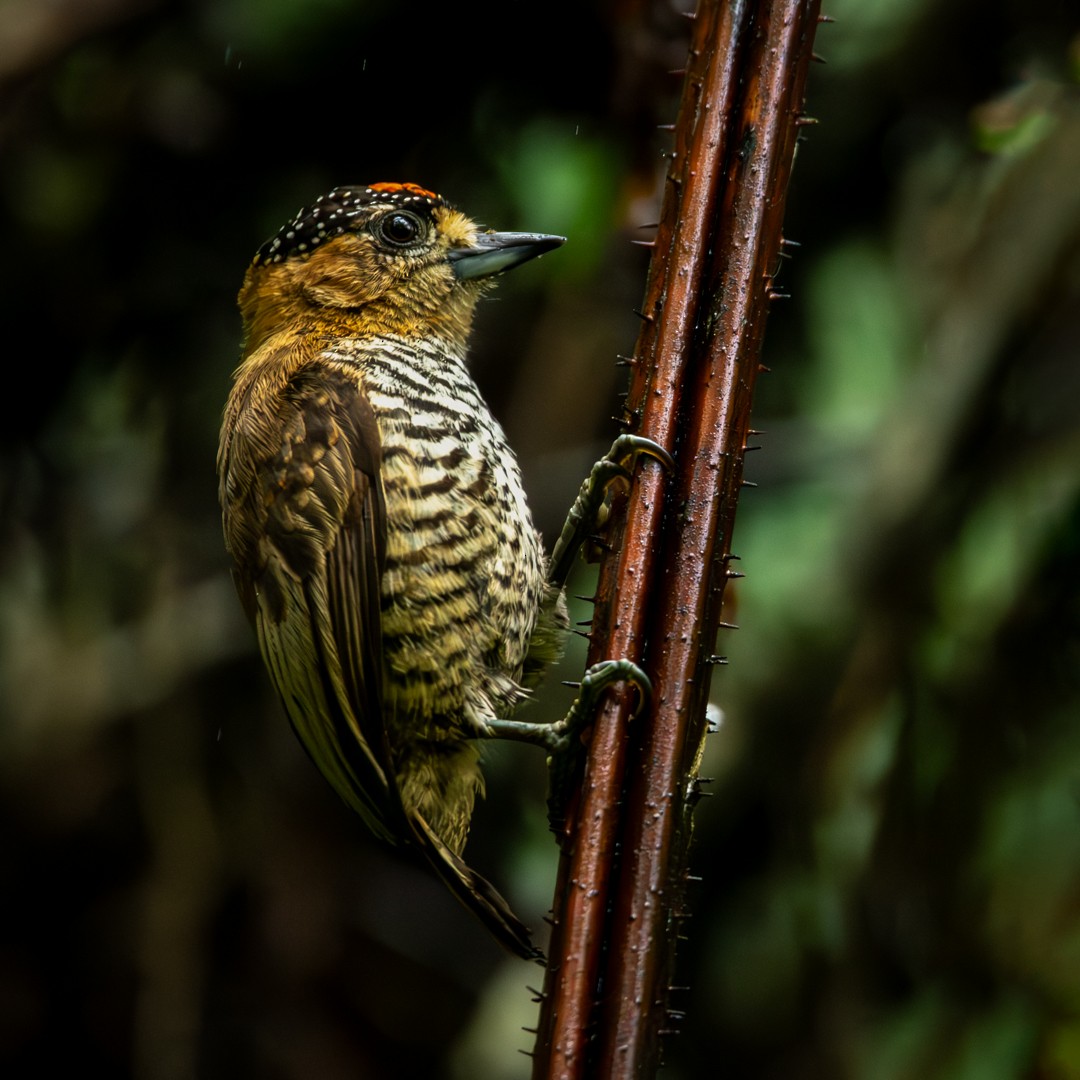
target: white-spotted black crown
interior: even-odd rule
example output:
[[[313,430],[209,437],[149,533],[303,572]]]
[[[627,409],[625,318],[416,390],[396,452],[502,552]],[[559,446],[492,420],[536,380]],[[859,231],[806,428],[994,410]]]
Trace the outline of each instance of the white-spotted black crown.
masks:
[[[321,196],[312,204],[304,208],[273,237],[260,247],[253,261],[258,265],[278,263],[295,256],[304,257],[326,240],[363,227],[367,216],[365,211],[378,205],[406,207],[425,210],[429,213],[439,206],[449,206],[442,197],[417,185],[409,183],[379,183],[368,186],[339,187]]]

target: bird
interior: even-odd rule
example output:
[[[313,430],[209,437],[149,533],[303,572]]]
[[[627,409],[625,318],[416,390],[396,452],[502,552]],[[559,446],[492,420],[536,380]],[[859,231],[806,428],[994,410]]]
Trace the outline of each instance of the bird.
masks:
[[[548,581],[548,561],[530,513],[518,463],[467,367],[467,345],[477,303],[499,274],[563,245],[561,235],[486,231],[439,195],[413,183],[336,187],[303,209],[257,250],[238,296],[244,343],[224,412],[218,455],[219,489],[225,538],[241,603],[254,626],[268,673],[299,740],[336,793],[382,840],[418,848],[455,893],[511,952],[538,958],[528,931],[494,887],[467,864],[462,856],[475,801],[484,790],[476,741],[490,734],[489,723],[511,715],[559,653],[567,619],[563,589]]]

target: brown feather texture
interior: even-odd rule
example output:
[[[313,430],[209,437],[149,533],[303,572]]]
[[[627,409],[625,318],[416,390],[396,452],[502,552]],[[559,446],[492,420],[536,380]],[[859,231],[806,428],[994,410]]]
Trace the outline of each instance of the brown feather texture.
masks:
[[[414,185],[380,184],[336,189],[302,211],[256,253],[239,296],[246,341],[225,411],[218,459],[225,537],[242,603],[256,629],[262,656],[293,727],[312,760],[342,799],[384,840],[418,848],[452,890],[506,947],[525,957],[539,956],[526,930],[494,887],[468,867],[462,857],[475,799],[484,790],[475,741],[489,734],[486,722],[512,715],[537,673],[555,658],[566,619],[562,591],[548,584],[546,558],[531,518],[515,458],[466,367],[466,345],[477,300],[496,274],[560,244],[561,237],[484,232],[441,198]]]

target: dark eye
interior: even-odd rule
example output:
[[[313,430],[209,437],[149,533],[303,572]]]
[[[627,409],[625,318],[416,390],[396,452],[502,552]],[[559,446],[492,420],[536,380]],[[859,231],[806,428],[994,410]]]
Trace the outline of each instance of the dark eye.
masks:
[[[374,228],[375,235],[392,247],[405,247],[415,244],[424,233],[424,224],[418,216],[412,213],[403,211],[394,211],[379,219]]]

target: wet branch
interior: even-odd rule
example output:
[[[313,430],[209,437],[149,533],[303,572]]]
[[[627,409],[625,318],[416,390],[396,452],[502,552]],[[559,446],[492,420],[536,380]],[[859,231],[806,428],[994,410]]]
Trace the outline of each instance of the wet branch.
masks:
[[[577,803],[568,814],[554,908],[554,926],[533,1071],[534,1078],[650,1077],[659,1065],[660,1038],[670,1027],[668,989],[683,909],[697,766],[706,732],[705,708],[725,582],[733,573],[730,546],[763,333],[781,246],[781,221],[798,130],[819,0],[702,0],[694,27],[672,158],[632,366],[625,427],[672,450],[678,465],[672,476],[650,459],[639,463],[625,514],[601,567],[588,663],[622,656],[642,664],[654,684],[651,709],[630,724],[633,692],[609,693],[598,713]]]

